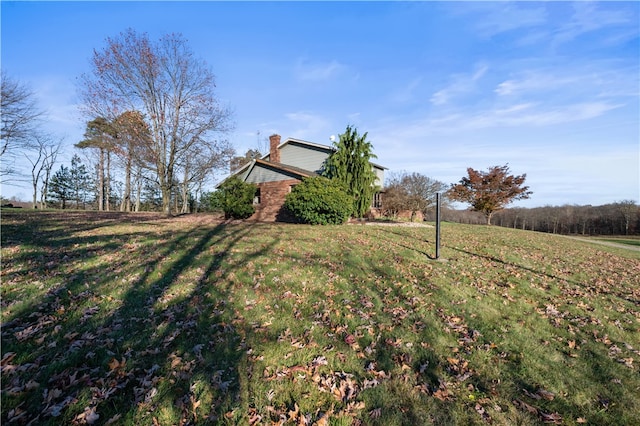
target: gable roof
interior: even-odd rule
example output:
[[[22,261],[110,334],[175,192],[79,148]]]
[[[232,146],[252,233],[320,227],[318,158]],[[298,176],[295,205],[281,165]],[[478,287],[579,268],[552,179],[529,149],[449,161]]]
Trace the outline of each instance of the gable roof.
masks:
[[[257,172],[256,168],[261,169],[267,169],[273,172],[295,178],[301,179],[305,177],[318,176],[317,172],[305,169],[291,165],[277,162],[270,161],[271,151],[258,159],[252,160],[233,172],[216,186],[217,189],[227,180],[235,175],[246,181],[252,173]],[[328,155],[336,151],[335,147],[316,143],[294,138],[289,138],[282,143],[278,145],[276,149],[280,150],[287,145],[295,145],[310,149],[314,151],[321,151]],[[386,167],[370,162],[373,167],[379,170],[387,170]]]
[[[327,145],[321,144],[316,143],[294,138],[288,138],[278,146],[277,149],[281,149],[283,147],[288,144],[294,144],[299,145],[306,146],[327,152],[328,155],[338,150],[335,147]],[[382,170],[388,170],[388,168],[370,161],[370,164],[375,167]],[[270,157],[270,152],[261,157],[262,160],[265,160]]]
[[[285,164],[272,162],[262,159],[254,159],[246,164],[219,183],[215,188],[219,188],[225,181],[234,176],[237,176],[246,181],[249,176],[258,168],[263,168],[271,170],[279,174],[286,175],[293,178],[301,179],[306,177],[317,176],[318,174],[312,171]]]
[[[279,148],[287,144],[292,143],[301,145],[305,145],[322,150],[326,150],[329,153],[337,151],[334,147],[326,145],[311,142],[293,138],[288,138],[286,141],[281,144],[278,148]]]
[[[330,146],[325,145],[294,138],[289,138],[278,145],[276,149],[280,150],[288,144],[295,145],[312,148],[313,149],[326,152],[328,155],[337,150]],[[260,158],[268,161],[271,153],[267,153]]]
[[[303,177],[317,176],[318,174],[315,172],[304,169],[297,167],[285,164],[272,162],[260,159],[256,159],[252,168],[257,166],[264,166],[275,170],[289,173]]]

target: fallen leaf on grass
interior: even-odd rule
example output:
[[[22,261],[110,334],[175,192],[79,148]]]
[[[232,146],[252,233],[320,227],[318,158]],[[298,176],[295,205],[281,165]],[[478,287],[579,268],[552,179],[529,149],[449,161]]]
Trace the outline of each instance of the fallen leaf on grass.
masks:
[[[126,365],[126,361],[123,357],[121,361],[119,361],[115,358],[112,358],[108,363],[110,370],[115,370],[119,368],[124,368],[124,366]]]
[[[91,425],[95,423],[99,419],[99,415],[96,411],[95,407],[86,407],[83,413],[81,413],[75,417],[73,423],[76,424],[87,424]]]
[[[32,378],[30,381],[25,384],[25,389],[28,390],[32,390],[37,388],[41,385],[37,382],[35,382]]]
[[[626,367],[634,369],[633,368],[633,363],[634,359],[631,357],[627,358],[625,358],[617,359],[618,362],[625,365]]]
[[[250,415],[249,420],[249,425],[252,426],[256,424],[259,424],[262,420],[262,416],[256,413],[254,413]]]
[[[0,366],[4,366],[8,364],[15,358],[16,354],[15,352],[7,352],[2,358],[0,361]]]
[[[331,409],[324,413],[318,418],[314,424],[314,426],[328,426],[331,415],[333,412],[333,408],[331,408]]]
[[[535,415],[538,415],[538,409],[520,400],[514,400],[513,403],[518,407],[523,410]]]
[[[480,403],[476,403],[475,408],[476,412],[481,416],[483,420],[487,422],[491,422],[491,418],[484,408]]]
[[[372,410],[368,413],[370,418],[375,420],[381,417],[381,408],[377,408]]]
[[[541,396],[543,398],[549,401],[551,401],[555,398],[555,394],[551,392],[547,391],[543,389],[539,389],[537,392],[537,394]]]
[[[531,414],[538,416],[543,422],[557,424],[561,423],[563,418],[560,414],[556,413],[546,413],[538,408],[528,404],[520,400],[514,400],[513,402],[515,406],[521,409],[521,410],[529,412]]]
[[[560,414],[556,413],[548,413],[540,412],[540,416],[542,420],[546,423],[560,424],[561,423],[563,418]]]
[[[451,394],[448,390],[444,389],[439,389],[433,393],[433,396],[438,399],[442,401],[446,401],[450,398]]]
[[[8,417],[9,423],[15,422],[21,419],[25,416],[26,416],[27,412],[23,410],[20,407],[25,403],[23,402],[16,407],[17,408],[11,409],[8,413]]]
[[[351,345],[355,343],[356,341],[356,337],[351,334],[347,334],[344,339],[345,343],[346,343],[349,345]]]

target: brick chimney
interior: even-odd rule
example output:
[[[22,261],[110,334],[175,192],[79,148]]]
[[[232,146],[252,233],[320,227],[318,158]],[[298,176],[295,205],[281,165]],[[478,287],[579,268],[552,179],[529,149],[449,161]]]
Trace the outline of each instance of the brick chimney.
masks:
[[[280,144],[281,139],[281,135],[274,134],[269,137],[270,143],[270,161],[273,162],[279,163],[280,161],[280,153],[278,149],[277,148]]]

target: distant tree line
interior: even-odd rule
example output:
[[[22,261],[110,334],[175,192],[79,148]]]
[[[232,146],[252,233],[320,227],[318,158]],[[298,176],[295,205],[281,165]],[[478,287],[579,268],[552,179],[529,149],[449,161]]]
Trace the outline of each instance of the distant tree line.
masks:
[[[579,205],[548,206],[532,208],[508,208],[495,213],[493,217],[493,224],[499,226],[534,231],[568,235],[640,235],[640,206],[630,199],[599,206]],[[486,224],[486,217],[480,212],[469,210],[459,210],[446,208],[441,211],[443,220],[451,222],[471,224]],[[426,220],[435,221],[435,214],[431,211],[426,215]]]

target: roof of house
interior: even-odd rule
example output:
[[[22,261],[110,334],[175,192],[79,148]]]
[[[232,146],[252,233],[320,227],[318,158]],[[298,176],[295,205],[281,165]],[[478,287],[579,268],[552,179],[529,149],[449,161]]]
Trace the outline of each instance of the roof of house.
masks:
[[[303,177],[317,176],[318,174],[315,172],[307,170],[297,167],[285,164],[267,161],[261,159],[252,160],[254,161],[254,168],[257,163],[258,164],[273,168],[279,170],[299,175]]]
[[[247,163],[232,173],[215,187],[218,188],[228,179],[233,176],[248,176],[254,167],[258,166],[265,167],[299,176],[300,178],[304,177],[317,176],[316,172],[286,164],[269,161],[270,153],[267,153],[259,159],[255,159]],[[328,153],[335,152],[336,148],[326,145],[315,143],[294,138],[289,138],[279,145],[276,149],[280,149],[288,144],[294,144],[306,146],[319,150],[325,151]],[[386,167],[370,162],[371,165],[382,170],[387,170]]]
[[[290,143],[295,143],[301,145],[306,145],[317,149],[324,150],[328,152],[335,152],[336,148],[328,145],[320,144],[299,139],[293,138],[288,138],[277,147],[279,149]],[[380,169],[384,170],[388,170],[388,168],[372,162],[370,162],[371,165]],[[264,159],[269,157],[271,153],[267,153],[260,159]]]
[[[215,188],[219,188],[225,181],[233,176],[248,176],[255,167],[266,167],[278,171],[294,175],[300,178],[315,176],[319,175],[315,172],[285,164],[273,162],[261,159],[254,159],[244,165],[222,181]]]

